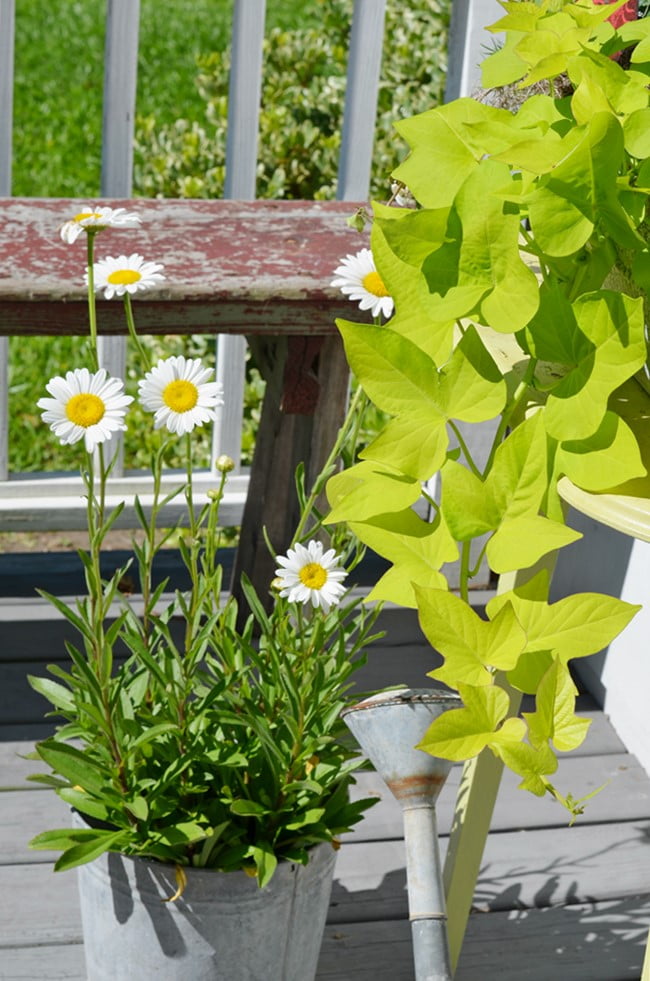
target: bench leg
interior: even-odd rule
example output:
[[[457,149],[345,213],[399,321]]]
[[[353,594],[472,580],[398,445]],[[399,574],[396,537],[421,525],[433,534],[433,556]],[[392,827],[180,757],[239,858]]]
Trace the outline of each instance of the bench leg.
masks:
[[[333,335],[325,337],[250,337],[249,342],[258,367],[267,384],[252,465],[249,487],[233,574],[232,592],[241,601],[240,580],[243,571],[250,578],[264,604],[270,605],[269,586],[274,576],[275,557],[270,554],[264,538],[264,529],[276,552],[281,553],[290,545],[299,517],[294,477],[299,462],[304,462],[309,487],[325,461],[345,416],[349,379],[349,373],[340,337]]]

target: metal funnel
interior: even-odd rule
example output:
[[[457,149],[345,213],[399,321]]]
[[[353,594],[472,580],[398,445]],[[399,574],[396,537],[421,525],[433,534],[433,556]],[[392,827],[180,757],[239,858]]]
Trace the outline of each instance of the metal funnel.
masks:
[[[452,981],[446,929],[446,914],[438,845],[435,803],[452,765],[450,761],[434,757],[416,748],[432,722],[446,710],[462,707],[458,694],[434,689],[404,689],[379,694],[343,710],[343,718],[365,753],[400,804],[403,813],[409,907],[412,935],[416,981]]]

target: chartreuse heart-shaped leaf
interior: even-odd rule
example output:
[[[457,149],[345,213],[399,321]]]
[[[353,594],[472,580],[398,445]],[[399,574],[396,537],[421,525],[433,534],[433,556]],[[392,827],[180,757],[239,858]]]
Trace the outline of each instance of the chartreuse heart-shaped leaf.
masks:
[[[415,588],[421,628],[431,644],[444,658],[443,665],[428,675],[457,689],[459,683],[474,685],[492,685],[494,679],[491,668],[506,670],[513,668],[526,644],[526,637],[511,608],[503,606],[493,621],[485,621],[464,601],[454,594],[440,589]]]
[[[490,748],[504,763],[510,769],[524,779],[518,786],[540,797],[547,792],[554,793],[553,789],[546,777],[557,770],[557,759],[548,745],[535,747],[521,741],[501,739],[489,744]]]
[[[519,250],[520,218],[516,210],[504,207],[501,195],[508,196],[506,189],[514,180],[507,165],[491,159],[485,159],[472,172],[459,190],[454,203],[454,220],[449,223],[448,236],[458,242],[457,257],[453,256],[456,282],[450,282],[444,265],[439,262],[439,253],[433,253],[423,266],[431,291],[441,295],[440,309],[448,317],[462,318],[473,313],[478,306],[482,320],[499,332],[513,332],[522,328],[535,313],[538,303],[538,286],[534,272],[522,261]],[[449,243],[445,248],[448,252],[453,247]]]
[[[613,391],[644,365],[646,357],[643,306],[642,298],[632,298],[622,293],[602,290],[581,297],[572,305],[578,328],[574,338],[574,365],[550,392],[544,414],[544,421],[547,432],[557,440],[568,441],[591,437],[599,430],[607,411],[608,400]]]
[[[458,558],[457,547],[440,514],[432,523],[422,520],[410,508],[399,514],[378,515],[370,521],[362,523],[352,522],[350,528],[362,542],[394,565],[377,582],[367,600],[387,600],[411,608],[416,606],[414,583],[424,587],[447,588],[446,579],[440,571],[441,566]]]
[[[584,49],[580,54],[570,59],[567,66],[569,77],[576,89],[571,101],[571,108],[578,124],[587,123],[594,113],[604,110],[624,117],[648,106],[647,80],[642,76],[625,70],[615,61],[597,52]],[[589,97],[594,99],[589,113]]]
[[[393,469],[387,469],[371,461],[363,461],[331,477],[327,483],[326,490],[328,501],[332,509],[328,517],[328,523],[334,523],[338,521],[362,521],[377,514],[392,511],[401,511],[415,503],[421,495],[421,486],[419,481]]]
[[[491,569],[498,574],[530,567],[545,555],[580,539],[582,535],[563,524],[539,515],[524,515],[513,518],[506,516],[487,544],[486,555]]]
[[[553,650],[565,664],[571,658],[587,656],[604,648],[624,629],[641,607],[604,594],[592,593],[580,593],[572,595],[551,604],[543,600],[532,600],[525,597],[516,589],[494,597],[487,605],[488,616],[493,617],[503,604],[510,602],[518,620],[527,635],[526,651]]]
[[[468,541],[498,527],[500,519],[500,513],[492,498],[486,491],[485,483],[466,467],[451,459],[447,459],[441,471],[442,501],[442,511],[452,536],[458,541]]]
[[[526,726],[522,719],[507,717],[510,702],[506,691],[496,686],[484,686],[476,687],[460,684],[458,689],[464,704],[464,708],[449,710],[443,713],[434,721],[417,747],[434,756],[455,761],[466,760],[479,754],[486,746],[503,743],[517,743],[525,736]]]
[[[485,145],[483,132],[480,136],[473,133],[471,124],[483,122],[499,124],[508,122],[509,111],[482,104],[472,98],[461,98],[430,111],[395,122],[395,128],[410,146],[411,152],[393,173],[394,177],[405,184],[423,207],[436,209],[450,207],[458,190],[486,154],[500,149],[499,137]]]
[[[507,672],[508,683],[517,690],[529,694],[535,694],[544,676],[553,662],[553,655],[551,651],[525,651],[520,657],[515,668]]]
[[[529,200],[529,217],[535,237],[543,251],[551,256],[565,256],[577,251],[589,240],[597,222],[622,246],[637,249],[643,246],[643,241],[634,228],[617,197],[617,179],[619,166],[624,156],[623,130],[616,117],[610,112],[597,112],[585,126],[573,129],[566,138],[567,153],[552,172],[541,177]]]
[[[486,491],[500,515],[514,517],[537,514],[544,495],[547,479],[546,439],[540,412],[532,415],[513,430],[496,451],[493,465],[486,480]]]
[[[350,364],[367,394],[380,409],[398,417],[363,453],[363,457],[396,467],[421,480],[429,478],[443,464],[448,444],[447,421],[453,418],[474,421],[489,419],[500,412],[506,398],[506,388],[493,361],[473,329],[469,328],[447,364],[439,373],[433,361],[412,342],[386,327],[363,326],[338,321]]]
[[[412,341],[437,364],[444,363],[451,354],[454,328],[454,320],[436,320],[436,298],[432,296],[421,268],[423,259],[442,244],[444,240],[448,210],[436,211],[424,209],[417,211],[395,208],[384,208],[381,213],[391,212],[390,219],[375,216],[371,233],[371,244],[374,260],[385,284],[395,303],[395,312],[390,321],[390,329]]]
[[[496,532],[487,544],[487,555],[491,567],[498,573],[529,567],[546,554],[581,537],[563,524],[538,515],[547,487],[546,438],[540,416],[538,412],[516,428],[499,447],[487,479],[483,481],[459,463],[448,460],[441,470],[442,490],[442,509],[450,531],[457,541],[466,541],[490,531]]]
[[[398,466],[401,471],[420,481],[426,481],[439,469],[445,458],[449,440],[444,418],[424,406],[413,410],[399,418],[390,420],[385,424],[378,437],[359,455],[381,464]]]
[[[596,433],[587,439],[566,441],[558,445],[555,455],[554,471],[557,478],[565,474],[577,486],[588,491],[597,492],[616,487],[633,478],[645,476],[646,470],[636,438],[629,426],[616,413],[607,411]]]
[[[590,719],[576,716],[574,710],[577,691],[567,667],[559,658],[555,658],[540,682],[536,695],[536,712],[522,714],[528,725],[530,742],[537,747],[542,747],[552,741],[557,751],[571,751],[583,743],[591,723]]]

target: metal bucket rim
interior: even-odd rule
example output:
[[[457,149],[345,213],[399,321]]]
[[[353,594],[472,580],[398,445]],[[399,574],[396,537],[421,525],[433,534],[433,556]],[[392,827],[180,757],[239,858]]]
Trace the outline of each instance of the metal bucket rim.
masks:
[[[393,691],[381,692],[369,697],[354,705],[345,707],[341,713],[341,717],[354,712],[412,703],[432,703],[436,704],[447,702],[462,705],[462,700],[458,693],[441,689],[417,689],[405,688]]]

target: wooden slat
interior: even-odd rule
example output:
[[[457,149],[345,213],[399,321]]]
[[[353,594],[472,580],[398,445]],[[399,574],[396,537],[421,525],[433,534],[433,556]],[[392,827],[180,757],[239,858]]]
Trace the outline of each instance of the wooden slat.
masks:
[[[566,981],[618,981],[639,978],[646,932],[650,921],[650,896],[646,895],[560,907],[471,915],[456,981],[547,981],[553,977]],[[80,925],[71,923],[71,914],[79,913],[74,873],[51,874],[47,866],[20,867],[22,880],[4,879],[0,908],[7,918],[3,920],[3,967],[5,978],[62,977],[84,979],[79,972]],[[412,981],[413,973],[409,922],[405,919],[382,921],[328,924],[325,931],[316,981]],[[57,974],[40,974],[33,968],[40,960],[31,951],[59,944]],[[16,923],[15,898],[26,894],[34,899],[27,912],[33,918]]]
[[[224,198],[251,201],[255,198],[259,119],[262,79],[262,56],[265,22],[265,0],[236,0],[233,13],[228,109],[228,117]],[[243,337],[222,336],[217,343],[217,379],[223,386],[224,404],[219,410],[213,426],[213,459],[222,454],[230,455],[239,471],[241,456],[241,438],[244,400],[246,343]]]
[[[99,240],[107,253],[137,248],[145,257],[164,263],[166,281],[133,301],[137,328],[142,333],[336,334],[335,318],[350,316],[350,303],[329,283],[340,257],[366,244],[367,236],[349,228],[345,222],[351,205],[339,202],[259,202],[152,200],[110,202],[139,212],[144,223],[137,231],[106,229]],[[0,335],[25,334],[87,333],[87,309],[83,280],[84,258],[82,247],[64,245],[58,237],[58,225],[85,202],[55,199],[0,199],[0,266],[13,272],[0,281]],[[126,331],[121,303],[98,301],[98,332],[117,335]]]
[[[11,194],[12,182],[12,138],[13,116],[14,50],[15,22],[15,0],[0,0],[0,196],[7,196]]]
[[[0,196],[7,196],[11,194],[12,186],[12,147],[14,50],[15,20],[15,0],[0,0]],[[8,340],[3,337],[0,341],[0,480],[6,479],[8,472],[8,430],[9,420],[8,397]]]
[[[73,476],[51,476],[44,473],[35,478],[27,477],[0,482],[0,527],[6,531],[55,530],[84,530],[87,526],[84,497],[85,492],[81,478]],[[111,509],[124,502],[125,508],[115,521],[114,528],[135,529],[140,527],[134,507],[134,498],[138,496],[146,514],[150,516],[153,503],[151,475],[132,474],[127,476],[109,478],[106,497],[107,507]],[[247,476],[233,473],[220,506],[220,519],[223,527],[238,525],[241,521],[248,485]],[[215,488],[215,478],[211,473],[202,472],[195,475],[194,485],[196,506],[200,507],[208,501],[207,492]],[[164,507],[164,519],[172,526],[187,513],[182,493]],[[171,474],[164,477],[163,483],[170,491],[183,484],[184,478]]]
[[[368,197],[377,108],[377,98],[382,56],[385,9],[385,0],[355,0],[348,60],[347,83],[337,186],[337,199],[342,200],[364,200]]]
[[[231,62],[229,86],[225,184],[223,197],[242,200],[253,200],[255,196],[259,114],[262,80],[262,51],[265,23],[265,0],[235,0],[231,45]]]
[[[140,0],[107,0],[102,144],[101,197],[127,198],[131,195],[132,185],[133,141],[135,116]]]

